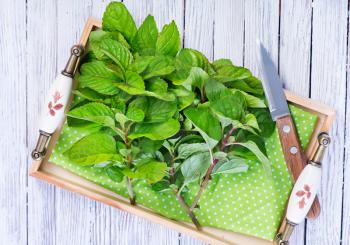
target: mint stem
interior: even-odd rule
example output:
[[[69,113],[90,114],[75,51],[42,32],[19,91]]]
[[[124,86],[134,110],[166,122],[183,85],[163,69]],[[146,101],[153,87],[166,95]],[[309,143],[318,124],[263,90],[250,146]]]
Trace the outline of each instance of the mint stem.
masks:
[[[175,195],[177,199],[182,207],[186,212],[198,230],[202,230],[200,224],[192,210],[191,210],[189,206],[185,201],[183,197],[181,196],[181,192],[179,191],[174,190]],[[174,159],[173,154],[170,160],[170,168],[169,172],[170,178],[170,183],[174,185],[175,179]]]
[[[135,205],[136,204],[135,197],[132,187],[131,179],[128,176],[127,178],[127,187],[130,203],[131,205]]]
[[[197,207],[199,201],[203,193],[209,182],[211,174],[215,166],[219,161],[218,159],[213,159],[213,161],[207,171],[204,179],[200,186],[200,189],[199,189],[195,198],[191,206],[191,210],[192,210],[196,207]],[[224,151],[225,148],[231,135],[232,135],[235,130],[235,129],[233,126],[222,141],[221,144],[220,150],[223,151]]]
[[[130,177],[127,177],[127,187],[130,203],[131,205],[135,205],[136,203],[135,199],[136,199],[132,186],[132,182]],[[131,147],[130,142],[128,140],[128,130],[125,130],[125,143],[128,149],[132,148]],[[129,153],[127,157],[127,164],[130,169],[132,162],[132,157],[130,153]]]

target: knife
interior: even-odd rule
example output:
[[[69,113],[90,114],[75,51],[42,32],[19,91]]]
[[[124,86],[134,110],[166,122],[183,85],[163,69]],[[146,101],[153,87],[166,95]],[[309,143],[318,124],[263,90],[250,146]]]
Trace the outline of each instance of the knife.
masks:
[[[293,121],[292,117],[291,117],[287,102],[276,67],[265,47],[260,42],[260,52],[261,58],[260,62],[263,72],[263,88],[268,102],[271,115],[272,118],[276,123],[282,148],[287,166],[294,182],[295,182],[306,165],[307,163],[302,150]],[[309,218],[314,219],[320,214],[320,205],[317,196],[307,216]]]

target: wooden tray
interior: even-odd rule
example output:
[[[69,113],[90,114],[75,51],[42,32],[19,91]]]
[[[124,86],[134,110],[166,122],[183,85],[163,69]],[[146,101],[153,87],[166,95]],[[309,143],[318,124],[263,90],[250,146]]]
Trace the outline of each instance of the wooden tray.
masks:
[[[269,245],[274,244],[270,241],[264,240],[254,237],[247,236],[237,233],[208,227],[204,227],[202,231],[198,231],[193,225],[189,223],[171,220],[155,213],[151,210],[142,206],[132,206],[127,199],[70,172],[50,162],[49,161],[52,151],[59,137],[64,121],[63,121],[60,128],[54,133],[49,143],[46,157],[42,161],[33,161],[30,171],[30,175],[37,178],[60,187],[83,195],[95,200],[150,220],[156,223],[175,229],[180,232],[185,233],[212,244],[233,244],[256,245]],[[285,91],[288,101],[318,116],[318,120],[306,153],[306,157],[310,158],[314,152],[317,146],[317,135],[321,132],[328,132],[335,117],[335,110],[313,100],[297,96],[288,91]],[[80,42],[84,47],[87,42],[90,32],[101,27],[101,22],[90,17],[86,24],[81,37]]]

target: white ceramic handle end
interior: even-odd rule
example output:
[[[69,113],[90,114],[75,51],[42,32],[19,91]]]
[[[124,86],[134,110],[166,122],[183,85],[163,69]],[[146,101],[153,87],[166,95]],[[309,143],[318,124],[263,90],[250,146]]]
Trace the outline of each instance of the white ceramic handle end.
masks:
[[[321,177],[321,167],[312,164],[308,164],[301,173],[296,182],[294,186],[289,200],[286,217],[289,221],[295,224],[301,223],[305,218],[312,205],[313,202],[320,187]]]
[[[62,121],[65,115],[65,110],[71,93],[72,87],[72,78],[61,74],[59,74],[53,83],[45,102],[45,106],[42,113],[40,122],[39,129],[51,135],[58,127]]]

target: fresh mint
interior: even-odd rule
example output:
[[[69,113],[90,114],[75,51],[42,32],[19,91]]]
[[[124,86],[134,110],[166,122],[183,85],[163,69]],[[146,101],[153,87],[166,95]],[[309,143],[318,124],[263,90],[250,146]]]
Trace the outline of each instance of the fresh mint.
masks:
[[[112,2],[107,7],[103,17],[102,30],[92,31],[89,38],[87,54],[78,70],[76,78],[78,83],[71,109],[67,114],[68,127],[82,133],[65,148],[64,154],[73,163],[86,166],[104,168],[106,174],[113,181],[126,184],[131,204],[135,204],[138,198],[133,191],[133,185],[136,179],[146,180],[152,187],[153,191],[173,193],[198,229],[200,225],[193,211],[199,208],[198,203],[211,178],[220,178],[220,175],[242,173],[249,171],[249,160],[259,161],[269,174],[270,164],[265,152],[265,139],[274,132],[274,124],[267,109],[261,83],[247,68],[235,66],[230,60],[222,59],[211,62],[199,51],[188,48],[181,49],[180,33],[174,21],[159,30],[152,15],[147,16],[138,29],[133,19],[123,3]],[[198,192],[191,204],[187,203],[183,195],[197,185]]]

